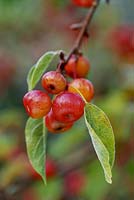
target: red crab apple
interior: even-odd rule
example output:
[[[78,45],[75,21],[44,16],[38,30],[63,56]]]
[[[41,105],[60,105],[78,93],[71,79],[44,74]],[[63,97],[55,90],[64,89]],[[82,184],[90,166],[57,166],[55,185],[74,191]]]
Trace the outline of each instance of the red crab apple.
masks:
[[[108,40],[107,42],[108,46],[114,50],[117,54],[118,55],[124,60],[132,60],[133,62],[134,58],[133,60],[134,54],[134,27],[132,26],[127,25],[123,25],[123,26],[116,27],[112,32],[111,31],[109,37],[108,35]]]
[[[90,68],[90,64],[87,58],[83,56],[81,56],[77,58],[75,58],[77,57],[73,55],[65,66],[65,70],[67,74],[68,75],[73,78],[80,78],[85,77],[88,73]]]
[[[66,80],[63,75],[59,72],[55,71],[50,71],[46,73],[45,73],[42,78],[42,84],[43,88],[47,90],[49,93],[53,94],[57,94],[65,90],[66,86]]]
[[[94,88],[92,83],[88,80],[83,78],[78,78],[80,79],[75,79],[69,84],[68,89],[69,92],[78,93],[77,89],[76,91],[75,88],[78,89],[83,96],[86,100],[86,101],[90,102],[94,95]]]
[[[47,116],[45,118],[45,123],[48,130],[52,133],[61,133],[66,131],[72,127],[73,125],[73,123],[68,123],[60,122],[56,120],[52,110],[47,114]]]
[[[68,123],[73,122],[77,120],[82,116],[84,112],[84,108],[85,104],[83,100],[80,96],[80,95],[69,92],[65,91],[67,92],[63,92],[56,96],[56,97],[53,102],[52,109],[55,116],[56,120],[64,123]]]
[[[93,5],[95,2],[95,0],[72,0],[75,5],[82,7],[89,7],[93,6]]]
[[[23,103],[25,108],[27,112],[32,118],[36,118],[37,119],[43,117],[50,111],[51,107],[51,100],[49,96],[45,93],[39,90],[33,90],[25,94],[25,96],[23,98]]]

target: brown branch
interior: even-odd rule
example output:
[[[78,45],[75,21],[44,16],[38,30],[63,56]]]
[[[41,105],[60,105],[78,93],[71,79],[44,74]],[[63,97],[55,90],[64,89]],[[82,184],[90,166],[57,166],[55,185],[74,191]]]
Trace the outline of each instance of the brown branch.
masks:
[[[110,0],[106,0],[106,3],[109,4],[110,2]]]
[[[74,45],[66,58],[65,60],[64,58],[60,64],[61,71],[62,70],[63,70],[65,65],[66,65],[69,60],[73,54],[78,54],[85,34],[86,34],[89,27],[92,21],[94,15],[99,5],[101,0],[96,0],[96,1],[93,6],[94,7],[90,8],[84,20],[81,24],[81,29],[79,34]]]

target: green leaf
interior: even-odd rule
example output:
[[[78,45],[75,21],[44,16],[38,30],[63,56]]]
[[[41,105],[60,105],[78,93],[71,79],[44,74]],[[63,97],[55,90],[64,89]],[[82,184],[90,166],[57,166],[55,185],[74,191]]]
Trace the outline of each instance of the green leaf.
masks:
[[[46,71],[52,61],[57,54],[60,54],[61,51],[50,51],[52,52],[48,52],[43,55],[38,61],[30,70],[28,74],[27,81],[28,85],[28,89],[29,91],[33,89],[36,85],[45,71]]]
[[[34,70],[35,70],[35,64],[34,66],[30,68],[27,78],[28,90],[30,90],[31,86],[31,82]]]
[[[115,144],[113,131],[110,123],[109,120],[103,111],[96,106],[92,104],[87,103],[85,107],[85,114],[84,112],[85,117],[85,121],[91,137],[92,142],[99,160],[103,168],[105,176],[105,178],[108,183],[112,183],[112,174],[111,170],[114,162],[115,156]]]
[[[45,167],[46,153],[46,134],[45,127],[43,121],[43,119],[35,119],[29,118],[26,124],[25,134],[27,150],[29,159],[33,167],[42,177],[45,183],[46,183]]]

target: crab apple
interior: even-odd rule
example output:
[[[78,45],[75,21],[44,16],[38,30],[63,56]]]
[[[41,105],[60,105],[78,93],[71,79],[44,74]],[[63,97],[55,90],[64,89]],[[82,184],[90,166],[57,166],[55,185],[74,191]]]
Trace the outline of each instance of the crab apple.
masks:
[[[76,91],[75,88],[78,89],[83,96],[86,100],[86,101],[90,102],[94,95],[94,88],[92,83],[88,80],[83,78],[78,78],[80,79],[74,79],[70,84],[69,82],[68,90],[69,92],[78,93],[77,89]]]
[[[52,108],[50,112],[49,112],[45,118],[45,123],[48,130],[52,133],[59,133],[64,132],[71,128],[73,125],[73,123],[68,123],[60,122],[56,120],[52,110]]]
[[[53,94],[57,94],[65,90],[66,86],[67,82],[66,84],[66,79],[64,77],[60,72],[54,71],[50,71],[46,73],[45,73],[42,78],[42,84],[43,88],[47,90],[49,93]]]
[[[74,195],[76,196],[80,194],[85,185],[86,179],[85,180],[85,176],[82,172],[78,171],[80,172],[76,171],[73,171],[75,172],[70,172],[70,173],[66,175],[65,180],[65,189],[68,194],[72,196]]]
[[[72,0],[75,5],[83,7],[92,7],[95,2],[95,0]]]
[[[32,90],[25,94],[25,96],[23,98],[23,103],[25,108],[27,112],[31,117],[36,119],[44,117],[50,110],[51,109],[51,105],[52,105],[50,97],[45,93],[39,90]]]
[[[109,36],[108,34],[108,47],[112,48],[117,54],[118,55],[122,58],[124,59],[128,59],[129,61],[129,59],[133,61],[134,59],[133,60],[134,54],[134,27],[132,26],[127,25],[123,25],[123,26],[116,27],[112,32],[111,31]]]
[[[68,123],[73,122],[77,120],[82,116],[84,112],[84,108],[85,104],[83,100],[80,96],[80,95],[65,91],[58,95],[56,97],[53,102],[52,109],[56,119],[57,120],[64,123]]]
[[[81,78],[85,77],[88,73],[90,68],[90,64],[87,58],[83,56],[79,56],[77,59],[76,56],[73,55],[65,66],[65,68],[66,74],[73,78]]]
[[[46,176],[48,179],[51,178],[55,177],[57,173],[57,167],[55,161],[50,158],[49,157],[46,161]]]

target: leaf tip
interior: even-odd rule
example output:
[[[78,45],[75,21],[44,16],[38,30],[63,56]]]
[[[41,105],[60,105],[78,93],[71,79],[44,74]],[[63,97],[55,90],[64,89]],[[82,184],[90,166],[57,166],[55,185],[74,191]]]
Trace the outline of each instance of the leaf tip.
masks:
[[[111,180],[107,181],[109,184],[112,184],[112,180],[110,179]]]
[[[42,177],[45,187],[47,185],[47,181],[45,177]]]
[[[106,177],[106,181],[107,183],[112,184],[112,177]]]

